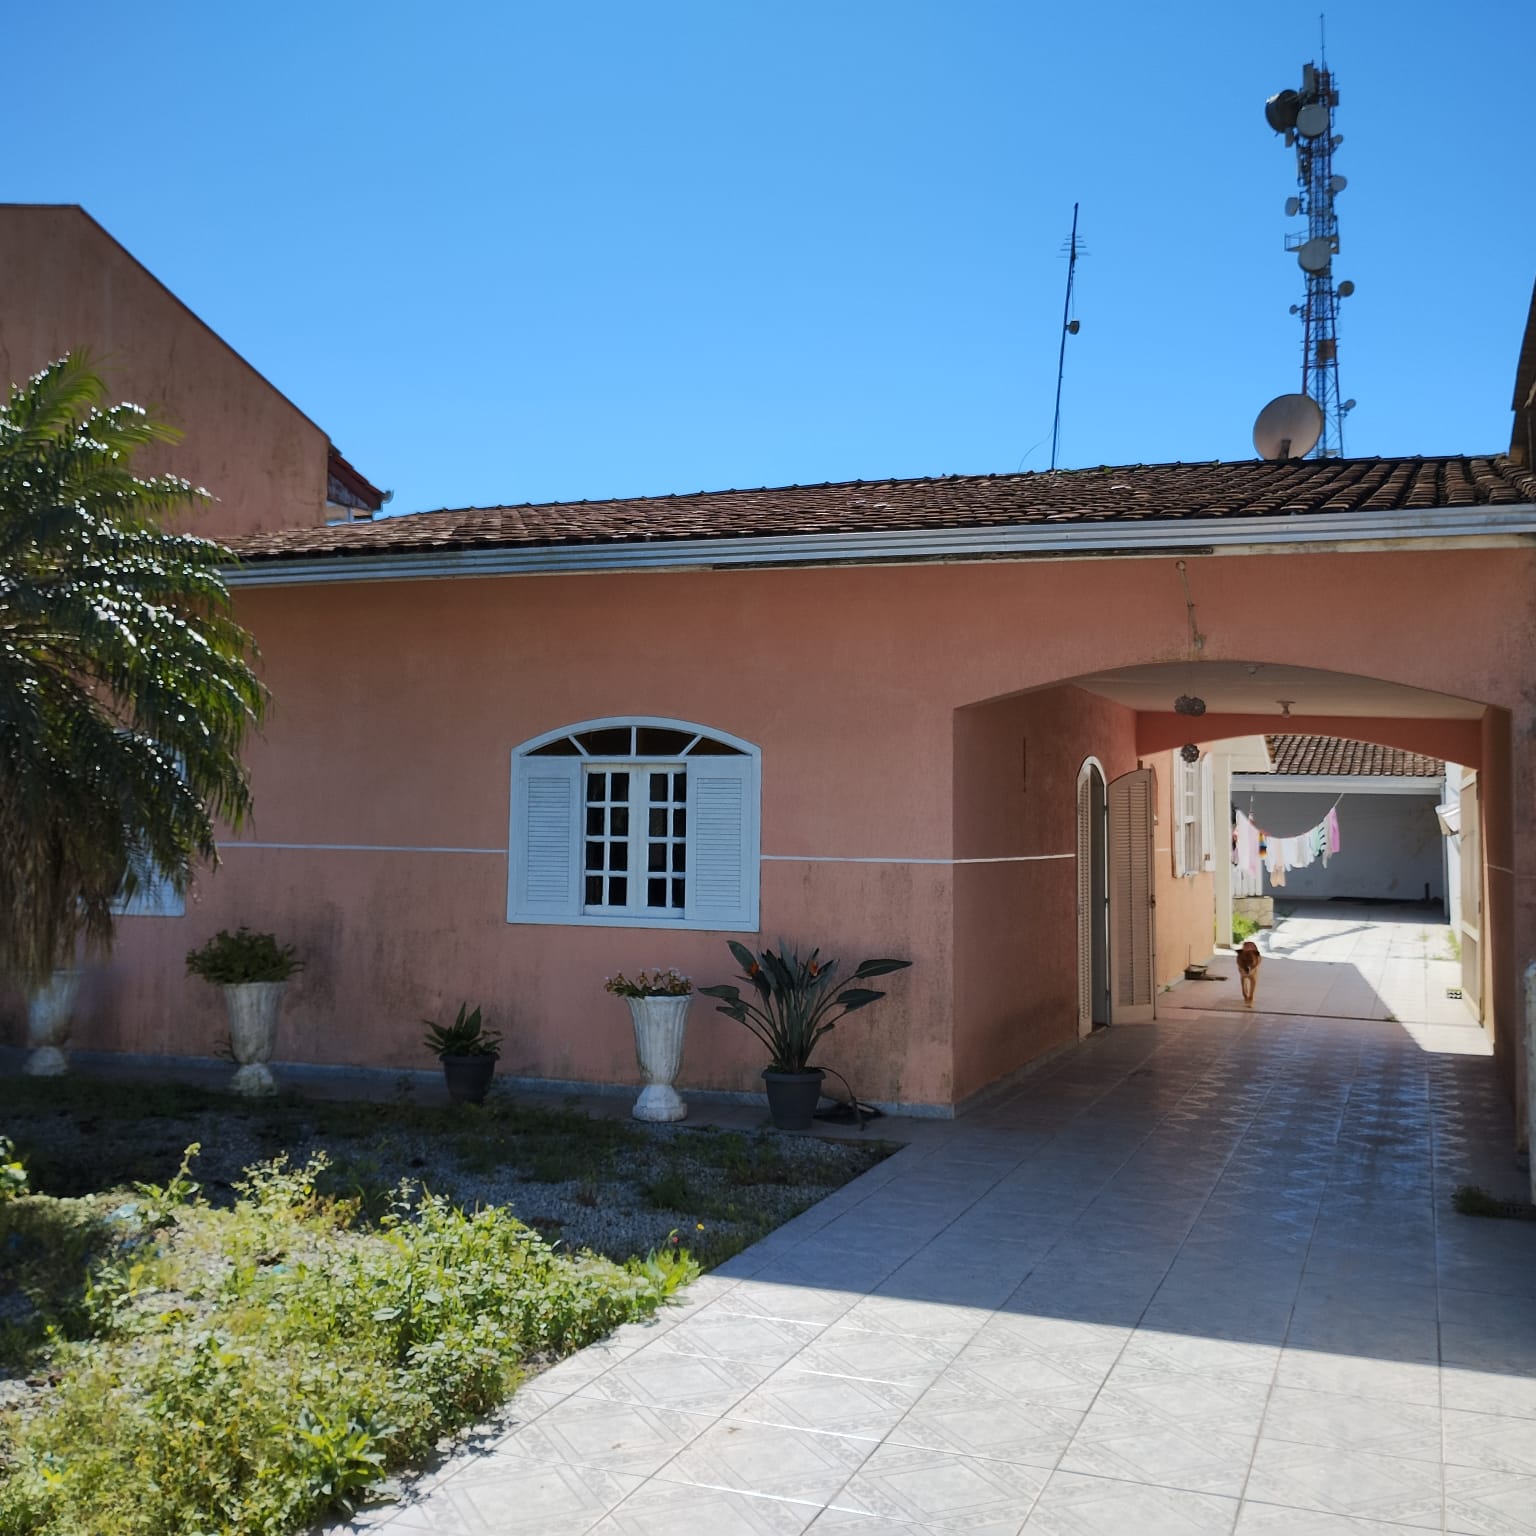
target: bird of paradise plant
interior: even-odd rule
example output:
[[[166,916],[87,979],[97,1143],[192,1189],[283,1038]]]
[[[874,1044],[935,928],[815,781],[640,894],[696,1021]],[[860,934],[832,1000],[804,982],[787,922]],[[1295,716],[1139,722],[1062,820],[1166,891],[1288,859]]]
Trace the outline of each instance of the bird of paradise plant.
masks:
[[[886,996],[883,991],[851,985],[910,966],[910,961],[886,958],[863,960],[844,982],[839,980],[837,959],[821,960],[819,947],[803,957],[780,941],[780,950],[765,949],[757,955],[738,942],[728,941],[731,952],[743,969],[740,979],[752,989],[745,997],[739,987],[728,984],[700,987],[699,992],[719,1000],[717,1011],[745,1025],[764,1045],[770,1056],[769,1072],[806,1073],[818,1042],[846,1016]]]

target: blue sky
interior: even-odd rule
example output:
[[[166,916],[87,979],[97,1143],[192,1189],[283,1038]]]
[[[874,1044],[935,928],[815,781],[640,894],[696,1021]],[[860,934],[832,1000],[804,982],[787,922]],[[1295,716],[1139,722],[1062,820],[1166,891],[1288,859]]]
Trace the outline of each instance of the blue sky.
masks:
[[[1263,122],[1262,104],[1317,54],[1317,10],[1272,4],[742,3],[680,4],[167,3],[145,8],[84,1],[7,8],[8,201],[79,202],[396,496],[393,510],[1047,466],[1070,208],[1081,201],[1080,333],[1068,343],[1063,465],[1252,457],[1251,420],[1267,399],[1298,387],[1300,271],[1282,248],[1295,161]],[[1358,284],[1341,317],[1341,385],[1358,403],[1345,437],[1350,454],[1486,452],[1507,446],[1513,368],[1536,267],[1525,106],[1536,21],[1530,1],[1338,0],[1328,14],[1328,56],[1340,86],[1340,275]]]

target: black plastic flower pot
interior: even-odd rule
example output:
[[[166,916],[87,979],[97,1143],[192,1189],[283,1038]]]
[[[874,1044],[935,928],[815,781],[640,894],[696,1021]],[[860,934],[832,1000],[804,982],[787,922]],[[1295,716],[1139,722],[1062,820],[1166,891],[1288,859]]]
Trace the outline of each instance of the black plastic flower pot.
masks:
[[[450,1099],[455,1102],[481,1103],[485,1098],[496,1067],[496,1057],[487,1053],[467,1056],[455,1056],[445,1055],[440,1058]]]
[[[811,1129],[814,1112],[821,1096],[821,1088],[825,1073],[819,1068],[795,1073],[776,1071],[770,1068],[762,1072],[769,1109],[774,1125],[781,1130],[804,1131]]]

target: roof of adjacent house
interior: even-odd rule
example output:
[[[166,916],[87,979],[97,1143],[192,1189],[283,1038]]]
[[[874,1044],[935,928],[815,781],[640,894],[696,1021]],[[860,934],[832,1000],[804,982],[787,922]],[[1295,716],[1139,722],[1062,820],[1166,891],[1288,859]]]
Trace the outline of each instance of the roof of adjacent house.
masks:
[[[361,509],[373,513],[379,511],[387,498],[387,494],[373,484],[331,444],[328,455],[328,500],[347,506]]]
[[[623,499],[432,511],[326,527],[296,528],[247,536],[233,545],[247,560],[417,552],[499,546],[529,547],[784,535],[1173,521],[1197,523],[1240,518],[1285,518],[1302,514],[1373,513],[1536,503],[1536,472],[1497,455],[1359,459],[1251,461],[1100,467],[1065,471],[848,482]]]
[[[1444,773],[1444,761],[1404,750],[1347,739],[1312,735],[1277,734],[1266,736],[1275,775],[1439,777]]]

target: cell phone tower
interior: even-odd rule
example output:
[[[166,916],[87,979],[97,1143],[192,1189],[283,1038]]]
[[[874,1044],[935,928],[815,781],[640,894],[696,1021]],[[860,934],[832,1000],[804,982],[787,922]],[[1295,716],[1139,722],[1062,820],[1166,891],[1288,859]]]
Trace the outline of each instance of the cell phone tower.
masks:
[[[1347,280],[1334,284],[1333,261],[1341,248],[1334,200],[1346,185],[1346,179],[1333,171],[1333,153],[1343,142],[1343,136],[1334,132],[1334,116],[1340,96],[1322,51],[1320,63],[1303,65],[1301,90],[1284,89],[1269,98],[1264,109],[1268,124],[1296,151],[1298,192],[1285,200],[1286,217],[1305,217],[1306,230],[1286,235],[1284,249],[1295,254],[1306,281],[1303,302],[1291,306],[1290,313],[1301,317],[1303,332],[1301,393],[1316,404],[1323,420],[1311,456],[1325,459],[1342,455],[1344,419],[1356,402],[1341,398],[1338,365],[1338,302],[1354,293],[1354,284]]]

